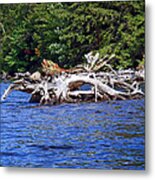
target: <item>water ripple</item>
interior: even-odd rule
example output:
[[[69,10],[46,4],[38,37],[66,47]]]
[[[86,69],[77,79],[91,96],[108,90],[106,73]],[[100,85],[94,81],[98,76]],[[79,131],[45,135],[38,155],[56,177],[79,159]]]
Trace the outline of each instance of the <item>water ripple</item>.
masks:
[[[145,160],[144,156],[145,152],[145,140],[144,136],[145,130],[144,123],[144,99],[140,100],[115,101],[109,102],[92,103],[70,104],[64,104],[53,106],[40,106],[37,104],[30,104],[26,101],[30,98],[27,94],[15,91],[9,96],[7,100],[1,103],[1,166],[32,167],[71,168],[86,168],[109,169],[130,169],[143,170],[145,167]],[[1,84],[2,90],[2,94],[8,84]]]

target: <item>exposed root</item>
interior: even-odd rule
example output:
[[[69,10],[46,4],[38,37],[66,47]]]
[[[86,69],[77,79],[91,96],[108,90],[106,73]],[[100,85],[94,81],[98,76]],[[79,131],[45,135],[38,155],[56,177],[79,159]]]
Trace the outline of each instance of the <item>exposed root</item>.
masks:
[[[74,73],[72,72],[65,72],[58,74],[52,76],[48,75],[44,77],[39,74],[39,72],[31,74],[27,72],[28,73],[22,74],[16,74],[15,80],[5,91],[0,100],[4,100],[13,90],[17,90],[29,93],[32,95],[29,101],[32,102],[37,102],[41,104],[56,104],[64,102],[71,103],[87,101],[89,102],[94,101],[115,100],[119,99],[123,100],[128,99],[132,99],[144,97],[144,94],[140,88],[140,84],[144,82],[144,71],[134,71],[129,69],[121,71],[115,71],[110,64],[106,64],[115,56],[113,55],[109,57],[107,56],[99,60],[99,53],[92,57],[92,54],[89,54],[85,57],[89,58],[87,60],[88,64],[82,69],[85,69],[85,72]],[[81,90],[81,85],[89,84],[91,88],[88,90]],[[100,70],[104,67],[108,67],[110,71],[104,71]]]

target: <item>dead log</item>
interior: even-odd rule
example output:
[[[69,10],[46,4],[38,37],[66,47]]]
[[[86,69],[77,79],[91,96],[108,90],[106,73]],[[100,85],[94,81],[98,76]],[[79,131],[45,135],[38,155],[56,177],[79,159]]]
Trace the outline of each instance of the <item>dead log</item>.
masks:
[[[22,74],[16,74],[16,80],[10,85],[1,98],[3,100],[14,90],[22,91],[23,92],[30,93],[31,95],[29,102],[37,102],[41,104],[56,104],[66,102],[66,103],[85,102],[90,102],[95,101],[93,102],[108,100],[114,100],[119,99],[123,100],[128,99],[132,99],[144,97],[144,93],[140,88],[140,84],[144,82],[144,70],[137,70],[135,71],[130,69],[126,70],[118,71],[114,70],[108,62],[115,56],[113,55],[109,57],[107,56],[99,60],[99,53],[92,57],[92,53],[85,57],[87,57],[88,64],[84,66],[85,72],[74,73],[71,71],[61,73],[50,76],[48,72],[48,76],[43,76],[38,72],[33,73],[32,76],[29,72]],[[82,90],[81,87],[86,84],[90,84],[90,90]],[[108,67],[108,70],[104,71],[100,69],[104,67]]]

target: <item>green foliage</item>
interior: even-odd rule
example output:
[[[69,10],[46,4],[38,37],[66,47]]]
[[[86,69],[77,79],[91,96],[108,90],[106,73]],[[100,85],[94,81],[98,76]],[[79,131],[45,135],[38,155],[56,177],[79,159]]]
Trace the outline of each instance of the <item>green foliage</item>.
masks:
[[[145,21],[144,16],[145,6],[144,1],[131,1],[119,2],[116,1],[112,2],[92,2],[48,3],[26,4],[0,4],[0,41],[1,45],[0,56],[0,62],[2,66],[2,70],[10,73],[26,71],[33,71],[38,68],[43,58],[51,59],[55,62],[64,67],[71,67],[77,64],[85,62],[84,55],[85,54],[91,51],[96,51],[100,52],[100,56],[116,53],[116,57],[113,62],[113,66],[118,69],[131,67],[134,68],[139,64],[144,63],[144,35],[145,31],[144,26]]]

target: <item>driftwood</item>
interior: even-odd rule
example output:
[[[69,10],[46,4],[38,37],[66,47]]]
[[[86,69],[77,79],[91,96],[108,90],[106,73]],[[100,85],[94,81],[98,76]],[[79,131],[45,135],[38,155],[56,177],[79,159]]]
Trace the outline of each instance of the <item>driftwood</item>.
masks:
[[[114,100],[121,99],[119,100],[132,99],[144,97],[144,92],[140,88],[141,84],[144,83],[144,69],[137,70],[135,71],[130,69],[126,70],[117,71],[113,69],[109,62],[114,58],[114,55],[110,56],[110,57],[106,55],[104,58],[99,59],[99,54],[93,55],[90,53],[84,56],[87,58],[87,64],[83,65],[79,65],[71,70],[65,70],[61,72],[50,75],[49,73],[43,75],[38,72],[32,74],[28,73],[17,73],[14,81],[5,91],[1,99],[4,100],[8,95],[11,91],[16,90],[26,92],[31,94],[30,102],[37,102],[41,104],[56,104],[66,102],[66,103],[87,102],[93,102],[108,100]],[[87,90],[83,90],[83,85],[89,85],[89,89],[88,87]],[[81,67],[82,71],[75,71]]]

